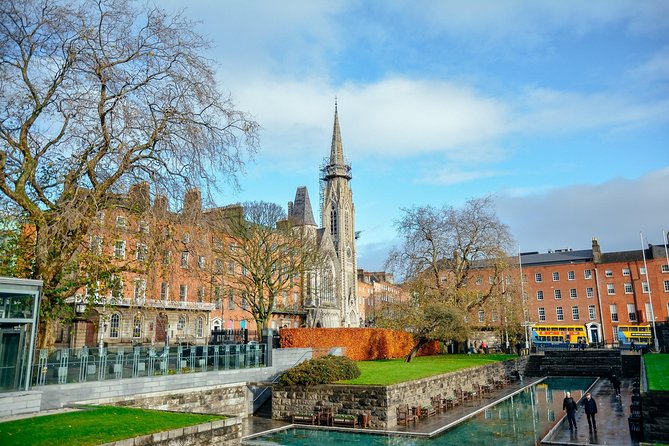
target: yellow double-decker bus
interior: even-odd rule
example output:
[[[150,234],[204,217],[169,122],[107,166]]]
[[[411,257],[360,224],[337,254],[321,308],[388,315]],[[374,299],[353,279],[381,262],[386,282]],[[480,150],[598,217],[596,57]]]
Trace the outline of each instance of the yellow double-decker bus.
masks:
[[[580,340],[587,343],[587,334],[584,325],[563,325],[549,324],[543,325],[539,324],[532,327],[532,343],[540,347],[567,347],[576,346]]]
[[[647,347],[651,342],[652,338],[652,334],[650,325],[619,325],[617,328],[618,340],[621,347],[631,347],[631,342],[634,341],[636,347]]]

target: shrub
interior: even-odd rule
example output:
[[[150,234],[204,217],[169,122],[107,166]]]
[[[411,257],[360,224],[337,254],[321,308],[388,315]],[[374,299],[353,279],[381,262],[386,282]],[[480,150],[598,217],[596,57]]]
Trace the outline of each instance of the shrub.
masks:
[[[301,385],[328,384],[337,381],[357,378],[361,373],[357,365],[351,360],[344,356],[333,356],[329,355],[323,357],[306,361],[288,370],[282,374],[279,380],[279,384],[284,386]]]

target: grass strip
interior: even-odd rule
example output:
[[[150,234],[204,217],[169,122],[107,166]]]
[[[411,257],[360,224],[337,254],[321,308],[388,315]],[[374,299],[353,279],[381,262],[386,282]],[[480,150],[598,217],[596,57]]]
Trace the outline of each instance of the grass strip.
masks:
[[[351,380],[339,381],[338,384],[368,385],[390,385],[455,371],[510,359],[517,358],[516,355],[495,354],[453,355],[447,355],[427,356],[417,357],[408,364],[402,359],[363,361],[356,362],[361,371],[361,375],[357,378]]]
[[[37,445],[41,446],[58,445],[78,446],[95,445],[208,422],[225,418],[225,416],[196,414],[107,406],[95,406],[86,410],[34,417],[0,423],[0,445]]]
[[[645,354],[643,357],[644,359],[646,374],[649,390],[662,391],[669,391],[669,354]]]

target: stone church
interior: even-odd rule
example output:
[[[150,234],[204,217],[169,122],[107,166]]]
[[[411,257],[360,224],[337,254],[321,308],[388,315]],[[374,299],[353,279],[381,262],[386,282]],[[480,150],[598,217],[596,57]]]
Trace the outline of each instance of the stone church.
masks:
[[[339,327],[357,327],[360,323],[356,282],[356,255],[354,219],[355,215],[351,186],[351,167],[344,157],[337,108],[335,103],[334,123],[330,155],[324,162],[320,170],[321,189],[320,194],[320,208],[322,227],[318,227],[315,221],[307,188],[302,186],[297,189],[294,202],[289,203],[288,217],[297,226],[313,234],[317,241],[322,255],[325,260],[317,270],[309,272],[306,276],[304,307],[307,313],[306,320],[307,326],[328,328]]]

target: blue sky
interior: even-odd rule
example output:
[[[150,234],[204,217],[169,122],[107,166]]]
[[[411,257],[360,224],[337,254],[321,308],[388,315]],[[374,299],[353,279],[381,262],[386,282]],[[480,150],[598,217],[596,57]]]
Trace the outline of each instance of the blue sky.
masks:
[[[199,22],[198,30],[213,41],[209,56],[216,62],[220,88],[230,93],[237,107],[252,114],[262,127],[261,152],[240,179],[242,191],[223,190],[218,205],[257,199],[287,205],[298,186],[307,186],[315,209],[319,198],[318,168],[331,146],[334,100],[337,96],[345,156],[351,161],[357,229],[362,231],[358,246],[358,266],[370,270],[381,269],[388,249],[397,241],[394,225],[402,207],[449,204],[457,207],[470,198],[493,194],[500,219],[508,224],[521,252],[565,248],[586,249],[597,236],[604,251],[639,249],[641,231],[650,243],[662,243],[662,230],[669,230],[669,1],[382,1],[201,1],[164,0],[159,4],[171,11],[182,9],[185,15]]]

